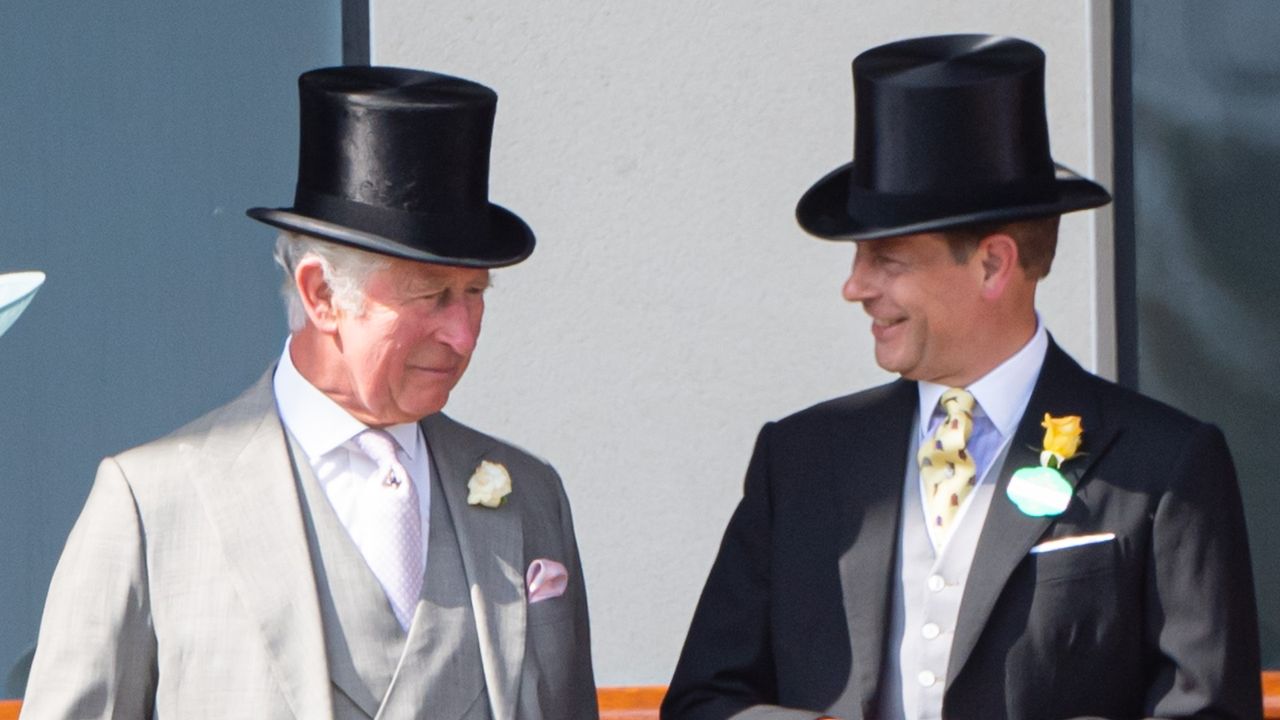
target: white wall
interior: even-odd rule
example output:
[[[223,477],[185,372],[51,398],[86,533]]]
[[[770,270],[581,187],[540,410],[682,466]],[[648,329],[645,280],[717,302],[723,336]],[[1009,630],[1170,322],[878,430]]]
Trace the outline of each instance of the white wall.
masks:
[[[1017,35],[1041,44],[1048,56],[1048,99],[1055,159],[1089,175],[1095,172],[1095,124],[1095,67],[1105,75],[1109,37],[1093,38],[1103,0],[1029,3],[1024,0],[843,2],[541,0],[372,0],[373,62],[443,71],[487,83],[499,92],[490,197],[525,217],[539,237],[538,249],[527,263],[496,275],[480,351],[449,405],[450,414],[552,459],[564,477],[574,508],[590,593],[597,675],[601,684],[666,683],[723,527],[740,493],[742,475],[759,425],[827,398],[888,380],[873,362],[867,317],[838,296],[854,246],[808,238],[793,221],[794,202],[813,181],[850,158],[852,138],[851,58],[870,46],[912,35],[975,31]],[[1042,315],[1060,343],[1093,368],[1111,346],[1094,335],[1111,302],[1096,274],[1094,213],[1068,216],[1057,263],[1041,294]]]

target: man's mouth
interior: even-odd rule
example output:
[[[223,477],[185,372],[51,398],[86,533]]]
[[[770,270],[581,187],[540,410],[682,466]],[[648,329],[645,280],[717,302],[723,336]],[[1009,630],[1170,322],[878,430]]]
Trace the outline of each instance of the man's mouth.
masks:
[[[445,375],[455,374],[457,366],[442,366],[438,367],[430,366],[418,366],[414,365],[412,369],[422,372]]]
[[[883,340],[893,333],[895,328],[901,325],[905,322],[905,318],[885,319],[887,318],[872,318],[872,323],[871,328],[873,336],[878,340]]]

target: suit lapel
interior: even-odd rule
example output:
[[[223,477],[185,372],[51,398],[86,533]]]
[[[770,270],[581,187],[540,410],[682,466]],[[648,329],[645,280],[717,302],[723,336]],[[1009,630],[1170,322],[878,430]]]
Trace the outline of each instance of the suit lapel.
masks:
[[[283,429],[275,409],[270,370],[261,380],[214,418],[203,445],[183,447],[195,490],[206,511],[226,560],[229,578],[250,613],[257,621],[262,638],[273,657],[276,677],[296,718],[332,718],[331,700],[321,618],[301,510]]]
[[[1010,576],[1057,518],[1051,517],[1032,517],[1021,512],[1007,496],[1006,491],[1013,473],[1019,468],[1038,465],[1044,430],[1041,425],[1045,412],[1055,416],[1080,415],[1083,429],[1081,456],[1065,464],[1062,470],[1079,495],[1081,485],[1087,481],[1089,470],[1115,439],[1116,429],[1106,425],[1092,389],[1095,380],[1051,340],[1036,386],[1010,446],[1005,462],[999,471],[990,508],[979,538],[973,562],[967,579],[948,666],[948,688],[959,674],[970,657]]]
[[[864,715],[868,715],[877,695],[891,601],[903,482],[917,396],[916,383],[900,381],[886,387],[887,397],[857,415],[875,418],[866,427],[839,428],[844,441],[834,444],[846,454],[837,457],[836,472],[846,475],[842,487],[847,493],[847,499],[838,505],[845,519],[839,525],[850,530],[841,547],[847,548],[838,561],[847,623],[853,640],[852,654],[859,701]]]
[[[496,509],[467,505],[468,480],[490,447],[482,437],[463,428],[442,413],[424,419],[421,424],[432,459],[439,476],[443,498],[453,521],[474,612],[485,681],[494,720],[514,720],[517,689],[525,647],[525,617],[522,525],[516,508],[519,478],[514,478],[513,499]]]

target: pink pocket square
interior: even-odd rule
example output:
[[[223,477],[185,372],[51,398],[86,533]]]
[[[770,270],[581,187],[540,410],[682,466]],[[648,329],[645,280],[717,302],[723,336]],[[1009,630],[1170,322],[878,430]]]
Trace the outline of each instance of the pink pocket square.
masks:
[[[526,574],[526,591],[528,604],[532,604],[545,600],[561,596],[567,587],[568,574],[566,568],[560,563],[553,560],[540,558],[534,560],[530,565]]]

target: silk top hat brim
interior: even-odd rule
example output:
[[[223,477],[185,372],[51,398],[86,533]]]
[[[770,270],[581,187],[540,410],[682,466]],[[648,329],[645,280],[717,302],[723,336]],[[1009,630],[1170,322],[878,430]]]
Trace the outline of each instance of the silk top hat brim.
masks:
[[[855,126],[854,159],[820,179],[801,199],[796,210],[797,219],[806,232],[831,240],[866,240],[987,223],[1046,216],[1101,206],[1111,200],[1103,187],[1052,161],[1044,103],[1044,53],[1036,46],[1023,40],[982,35],[950,35],[905,40],[871,49],[854,59]]]
[[[518,263],[530,255],[536,243],[532,231],[516,214],[488,201],[489,153],[497,95],[485,86],[464,79],[422,71],[397,68],[352,66],[314,70],[299,77],[301,126],[298,177],[293,207],[275,209],[256,207],[246,211],[249,216],[277,227],[405,259],[468,267],[498,267]]]

